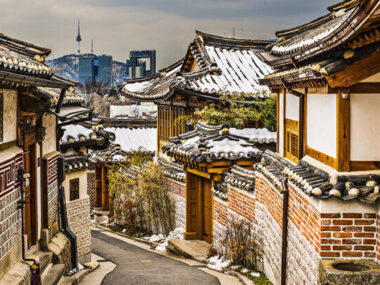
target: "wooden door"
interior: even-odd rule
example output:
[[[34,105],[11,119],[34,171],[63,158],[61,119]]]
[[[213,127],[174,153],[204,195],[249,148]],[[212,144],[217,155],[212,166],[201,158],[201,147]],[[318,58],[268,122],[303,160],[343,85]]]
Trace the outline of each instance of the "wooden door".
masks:
[[[196,176],[190,173],[188,173],[187,176],[187,184],[188,182],[187,191],[188,191],[187,196],[188,201],[187,202],[187,232],[192,233],[196,233],[197,231],[197,183],[198,180]]]
[[[96,166],[95,171],[95,207],[102,207],[102,168],[98,166]]]
[[[207,179],[203,178],[201,179],[202,189],[202,239],[210,243],[212,242],[212,207],[211,186],[211,181]]]
[[[29,247],[37,242],[37,233],[38,229],[37,220],[37,212],[36,173],[36,151],[35,145],[28,146],[24,149],[26,153],[25,158],[25,173],[30,173],[29,184],[25,189],[25,196],[26,202],[24,210],[25,222],[25,227],[24,231],[27,238],[27,246]]]

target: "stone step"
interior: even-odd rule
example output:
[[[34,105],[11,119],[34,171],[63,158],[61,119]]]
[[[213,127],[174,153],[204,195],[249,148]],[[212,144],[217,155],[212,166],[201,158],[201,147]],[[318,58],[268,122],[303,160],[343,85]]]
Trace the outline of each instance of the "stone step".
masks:
[[[54,264],[49,264],[49,265],[46,269],[46,270],[42,276],[41,280],[41,284],[44,285],[54,285],[58,284],[64,273],[65,267],[63,264],[58,264],[52,265]]]
[[[168,247],[167,245],[168,250],[178,255],[179,255],[183,256],[187,258],[191,258],[198,261],[203,262],[206,260],[209,254],[210,248],[210,244],[205,241],[201,240],[188,240],[172,239],[168,241]]]
[[[36,254],[39,258],[41,274],[43,274],[43,273],[46,269],[49,264],[53,262],[52,261],[53,253],[49,251],[50,252],[37,252]]]

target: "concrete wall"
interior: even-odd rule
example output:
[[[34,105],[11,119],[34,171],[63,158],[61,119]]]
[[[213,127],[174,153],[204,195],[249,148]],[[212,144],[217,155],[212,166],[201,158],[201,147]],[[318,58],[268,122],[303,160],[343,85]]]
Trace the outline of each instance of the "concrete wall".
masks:
[[[351,160],[356,161],[380,161],[380,118],[378,108],[380,105],[380,94],[350,94],[351,106]]]
[[[336,94],[307,94],[307,142],[308,146],[320,152],[336,158],[336,131],[337,133],[336,124]]]
[[[11,90],[3,89],[3,131],[4,129],[3,141],[4,143],[16,140],[17,138],[17,91],[15,90]]]

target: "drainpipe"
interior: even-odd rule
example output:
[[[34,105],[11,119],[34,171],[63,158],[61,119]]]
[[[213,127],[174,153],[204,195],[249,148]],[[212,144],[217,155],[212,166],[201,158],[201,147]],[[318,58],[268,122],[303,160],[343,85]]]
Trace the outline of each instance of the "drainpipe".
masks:
[[[281,268],[281,285],[286,285],[286,278],[287,258],[287,249],[288,227],[288,209],[289,199],[288,182],[288,178],[286,177],[282,180],[283,196],[283,213],[282,234],[282,247]]]

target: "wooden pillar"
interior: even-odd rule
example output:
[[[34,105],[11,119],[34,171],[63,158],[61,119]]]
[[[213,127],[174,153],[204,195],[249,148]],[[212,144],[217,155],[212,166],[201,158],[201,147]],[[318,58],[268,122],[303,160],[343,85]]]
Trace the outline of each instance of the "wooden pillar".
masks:
[[[283,96],[283,129],[283,153],[284,157],[286,153],[286,144],[287,140],[286,139],[286,91],[288,90],[284,89],[282,90]]]
[[[157,153],[157,156],[160,151],[160,144],[161,128],[160,130],[161,126],[161,122],[160,124],[161,116],[161,106],[159,103],[157,106],[157,139],[156,137],[157,141],[157,150],[156,155]]]
[[[303,158],[304,154],[304,149],[305,151],[304,144],[304,140],[305,120],[305,107],[304,109],[305,103],[305,95],[302,94],[301,96],[301,93],[299,97],[298,95],[299,101],[299,148],[298,159],[300,160]]]
[[[102,172],[102,177],[101,181],[102,185],[102,209],[103,211],[107,211],[108,209],[108,203],[106,195],[107,195],[106,189],[105,170],[105,166],[102,166],[101,170]]]
[[[349,90],[345,89],[339,89],[338,91],[336,104],[337,112],[337,145],[336,169],[339,171],[350,171],[350,97]]]
[[[276,111],[277,109],[276,116],[276,129],[277,135],[276,133],[277,139],[276,148],[276,152],[279,153],[279,145],[280,139],[279,135],[280,127],[280,117],[279,119],[280,111],[280,94],[281,93],[277,92],[277,106]],[[256,123],[256,128],[257,126],[257,121]]]

